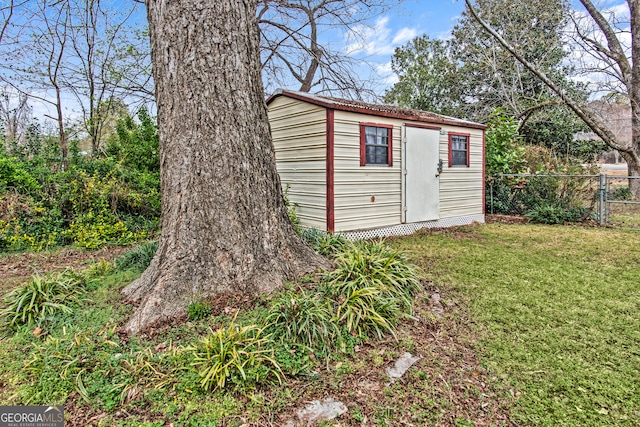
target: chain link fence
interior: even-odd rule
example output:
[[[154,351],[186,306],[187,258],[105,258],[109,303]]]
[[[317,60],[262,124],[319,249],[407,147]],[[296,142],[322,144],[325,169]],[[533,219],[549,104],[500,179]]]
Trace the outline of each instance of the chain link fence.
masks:
[[[608,225],[625,228],[640,230],[640,201],[633,200],[631,192],[629,190],[629,180],[638,180],[640,177],[625,177],[605,175],[603,187],[603,202],[602,223]]]
[[[527,217],[532,222],[552,224],[589,221],[599,224],[636,229],[640,229],[640,202],[632,200],[628,187],[629,179],[640,179],[635,177],[624,177],[604,175],[559,175],[519,174],[517,175],[500,175],[487,177],[486,202],[486,213],[491,214],[518,215]]]

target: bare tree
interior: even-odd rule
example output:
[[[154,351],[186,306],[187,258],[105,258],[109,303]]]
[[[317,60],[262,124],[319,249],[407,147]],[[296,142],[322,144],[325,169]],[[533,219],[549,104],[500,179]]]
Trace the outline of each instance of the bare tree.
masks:
[[[148,38],[136,36],[139,32],[133,19],[139,5],[125,0],[61,0],[53,2],[45,0],[29,0],[11,31],[5,34],[6,43],[0,46],[0,53],[6,60],[1,66],[4,70],[1,79],[7,84],[52,108],[54,113],[45,115],[57,123],[62,157],[66,159],[69,119],[79,122],[94,151],[100,150],[105,118],[103,112],[111,110],[110,104],[115,101],[132,100],[134,83],[144,87],[145,80],[150,80],[148,62]]]
[[[603,72],[618,79],[620,86],[627,94],[631,103],[632,136],[630,140],[620,140],[591,107],[585,103],[577,100],[570,96],[565,87],[543,72],[533,63],[527,60],[507,39],[508,35],[502,35],[481,18],[469,0],[465,0],[468,9],[479,24],[515,58],[533,73],[559,97],[605,144],[618,151],[628,164],[629,175],[640,178],[640,0],[628,0],[630,19],[631,44],[629,49],[625,48],[620,40],[620,34],[590,0],[580,0],[586,11],[602,35],[602,40],[590,37],[578,28],[577,33],[584,46],[589,47],[588,54],[599,57],[606,65],[602,67]],[[640,198],[640,179],[629,179],[630,189],[635,198]]]
[[[3,81],[15,90],[50,105],[55,111],[54,115],[45,116],[55,121],[57,126],[60,150],[63,159],[66,159],[68,152],[67,134],[63,108],[64,68],[64,59],[70,44],[69,35],[70,13],[68,1],[62,0],[56,3],[56,8],[49,6],[45,0],[37,0],[30,3],[22,19],[25,23],[16,35],[12,35],[11,50],[2,52],[8,58],[7,67],[7,73],[2,76]]]
[[[4,37],[8,30],[14,17],[17,10],[18,10],[28,2],[28,0],[17,1],[15,0],[8,0],[10,1],[3,0],[0,4],[0,14],[2,18],[2,24],[0,24],[0,45],[4,44],[3,43]]]
[[[129,332],[137,333],[158,322],[169,320],[184,314],[190,299],[232,292],[264,293],[278,288],[282,282],[327,263],[304,244],[294,231],[288,219],[276,167],[260,73],[259,40],[255,14],[255,0],[238,1],[234,0],[148,0],[147,4],[158,112],[162,202],[161,237],[156,255],[143,275],[122,291],[128,298],[139,305],[126,327]]]
[[[84,129],[89,136],[93,152],[100,151],[105,122],[107,118],[104,113],[112,110],[113,103],[118,101],[117,94],[126,98],[127,94],[119,91],[122,82],[125,78],[125,73],[120,68],[120,62],[131,53],[129,39],[129,22],[136,11],[136,7],[117,7],[112,3],[106,7],[101,0],[86,0],[79,2],[72,2],[71,7],[72,24],[70,28],[70,39],[73,50],[73,58],[69,58],[66,76],[67,89],[74,97],[82,112]]]
[[[22,139],[23,134],[32,118],[32,108],[28,103],[29,97],[25,94],[18,92],[12,91],[11,88],[6,87],[0,90],[0,122],[4,124],[4,136],[6,140],[10,140],[18,142]]]
[[[366,65],[362,60],[353,57],[339,48],[333,48],[327,41],[327,35],[339,35],[347,29],[355,33],[370,19],[392,6],[392,2],[379,0],[259,0],[257,14],[261,37],[261,51],[263,74],[267,88],[272,91],[277,86],[287,87],[297,82],[299,91],[308,92],[313,89],[318,92],[335,93],[356,98],[371,96],[371,84],[360,77],[355,67]]]

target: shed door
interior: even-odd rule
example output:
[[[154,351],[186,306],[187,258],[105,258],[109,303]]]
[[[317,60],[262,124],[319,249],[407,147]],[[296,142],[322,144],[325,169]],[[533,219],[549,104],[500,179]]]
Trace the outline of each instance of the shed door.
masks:
[[[422,221],[435,220],[439,218],[439,134],[438,130],[409,127],[405,127],[404,173],[405,185],[404,203],[406,211],[405,222],[409,223]]]

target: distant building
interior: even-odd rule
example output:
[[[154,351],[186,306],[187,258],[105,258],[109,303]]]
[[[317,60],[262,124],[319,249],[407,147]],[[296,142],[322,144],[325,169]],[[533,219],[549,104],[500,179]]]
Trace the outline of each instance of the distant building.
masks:
[[[594,110],[609,129],[613,132],[617,139],[622,141],[631,140],[632,136],[631,123],[631,108],[627,98],[619,95],[608,97],[589,103],[589,106]],[[615,149],[611,151],[603,154],[601,160],[605,163],[623,163],[624,161],[620,155]],[[580,132],[573,136],[575,140],[601,140],[594,132]]]

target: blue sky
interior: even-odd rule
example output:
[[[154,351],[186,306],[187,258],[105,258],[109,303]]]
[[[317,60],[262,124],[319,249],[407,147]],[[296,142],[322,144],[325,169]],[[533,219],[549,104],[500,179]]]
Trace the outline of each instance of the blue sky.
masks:
[[[433,38],[447,38],[463,12],[465,5],[464,0],[403,0],[384,14],[374,18],[368,23],[373,27],[365,35],[365,40],[357,44],[349,45],[349,40],[345,43],[347,51],[351,51],[355,57],[363,59],[373,64],[377,73],[373,78],[379,85],[377,91],[381,93],[396,81],[397,77],[392,73],[390,64],[394,49],[405,44],[416,36],[426,34]],[[620,27],[624,28],[629,19],[629,6],[622,0],[594,0],[594,4],[607,17],[615,15]],[[582,50],[575,48],[570,56],[572,64],[577,64],[585,69],[602,68],[607,67],[596,59],[585,55]],[[601,72],[599,76],[591,72],[575,77],[579,80],[596,84],[604,78]],[[582,31],[596,39],[600,39],[606,46],[606,41],[602,39],[602,33],[589,27],[583,27]],[[587,16],[584,8],[578,0],[570,0],[573,7],[577,12],[577,16]],[[619,37],[624,45],[630,45],[630,34],[622,31]],[[590,25],[591,19],[586,19],[585,24]]]
[[[344,49],[356,57],[367,61],[372,64],[377,74],[371,78],[379,83],[378,92],[383,93],[385,89],[397,80],[391,70],[391,59],[395,48],[403,45],[418,36],[426,34],[433,38],[444,38],[448,37],[464,8],[464,0],[403,0],[399,5],[395,5],[383,14],[371,19],[366,28],[356,28],[355,31],[359,32],[360,37],[350,37],[349,33],[343,35],[342,39],[336,42],[345,44]]]
[[[416,30],[418,34],[427,34],[433,37],[439,37],[449,33],[464,8],[464,0],[405,0],[400,6],[390,11],[393,17],[392,22],[392,28],[399,30],[406,28],[410,28]]]

